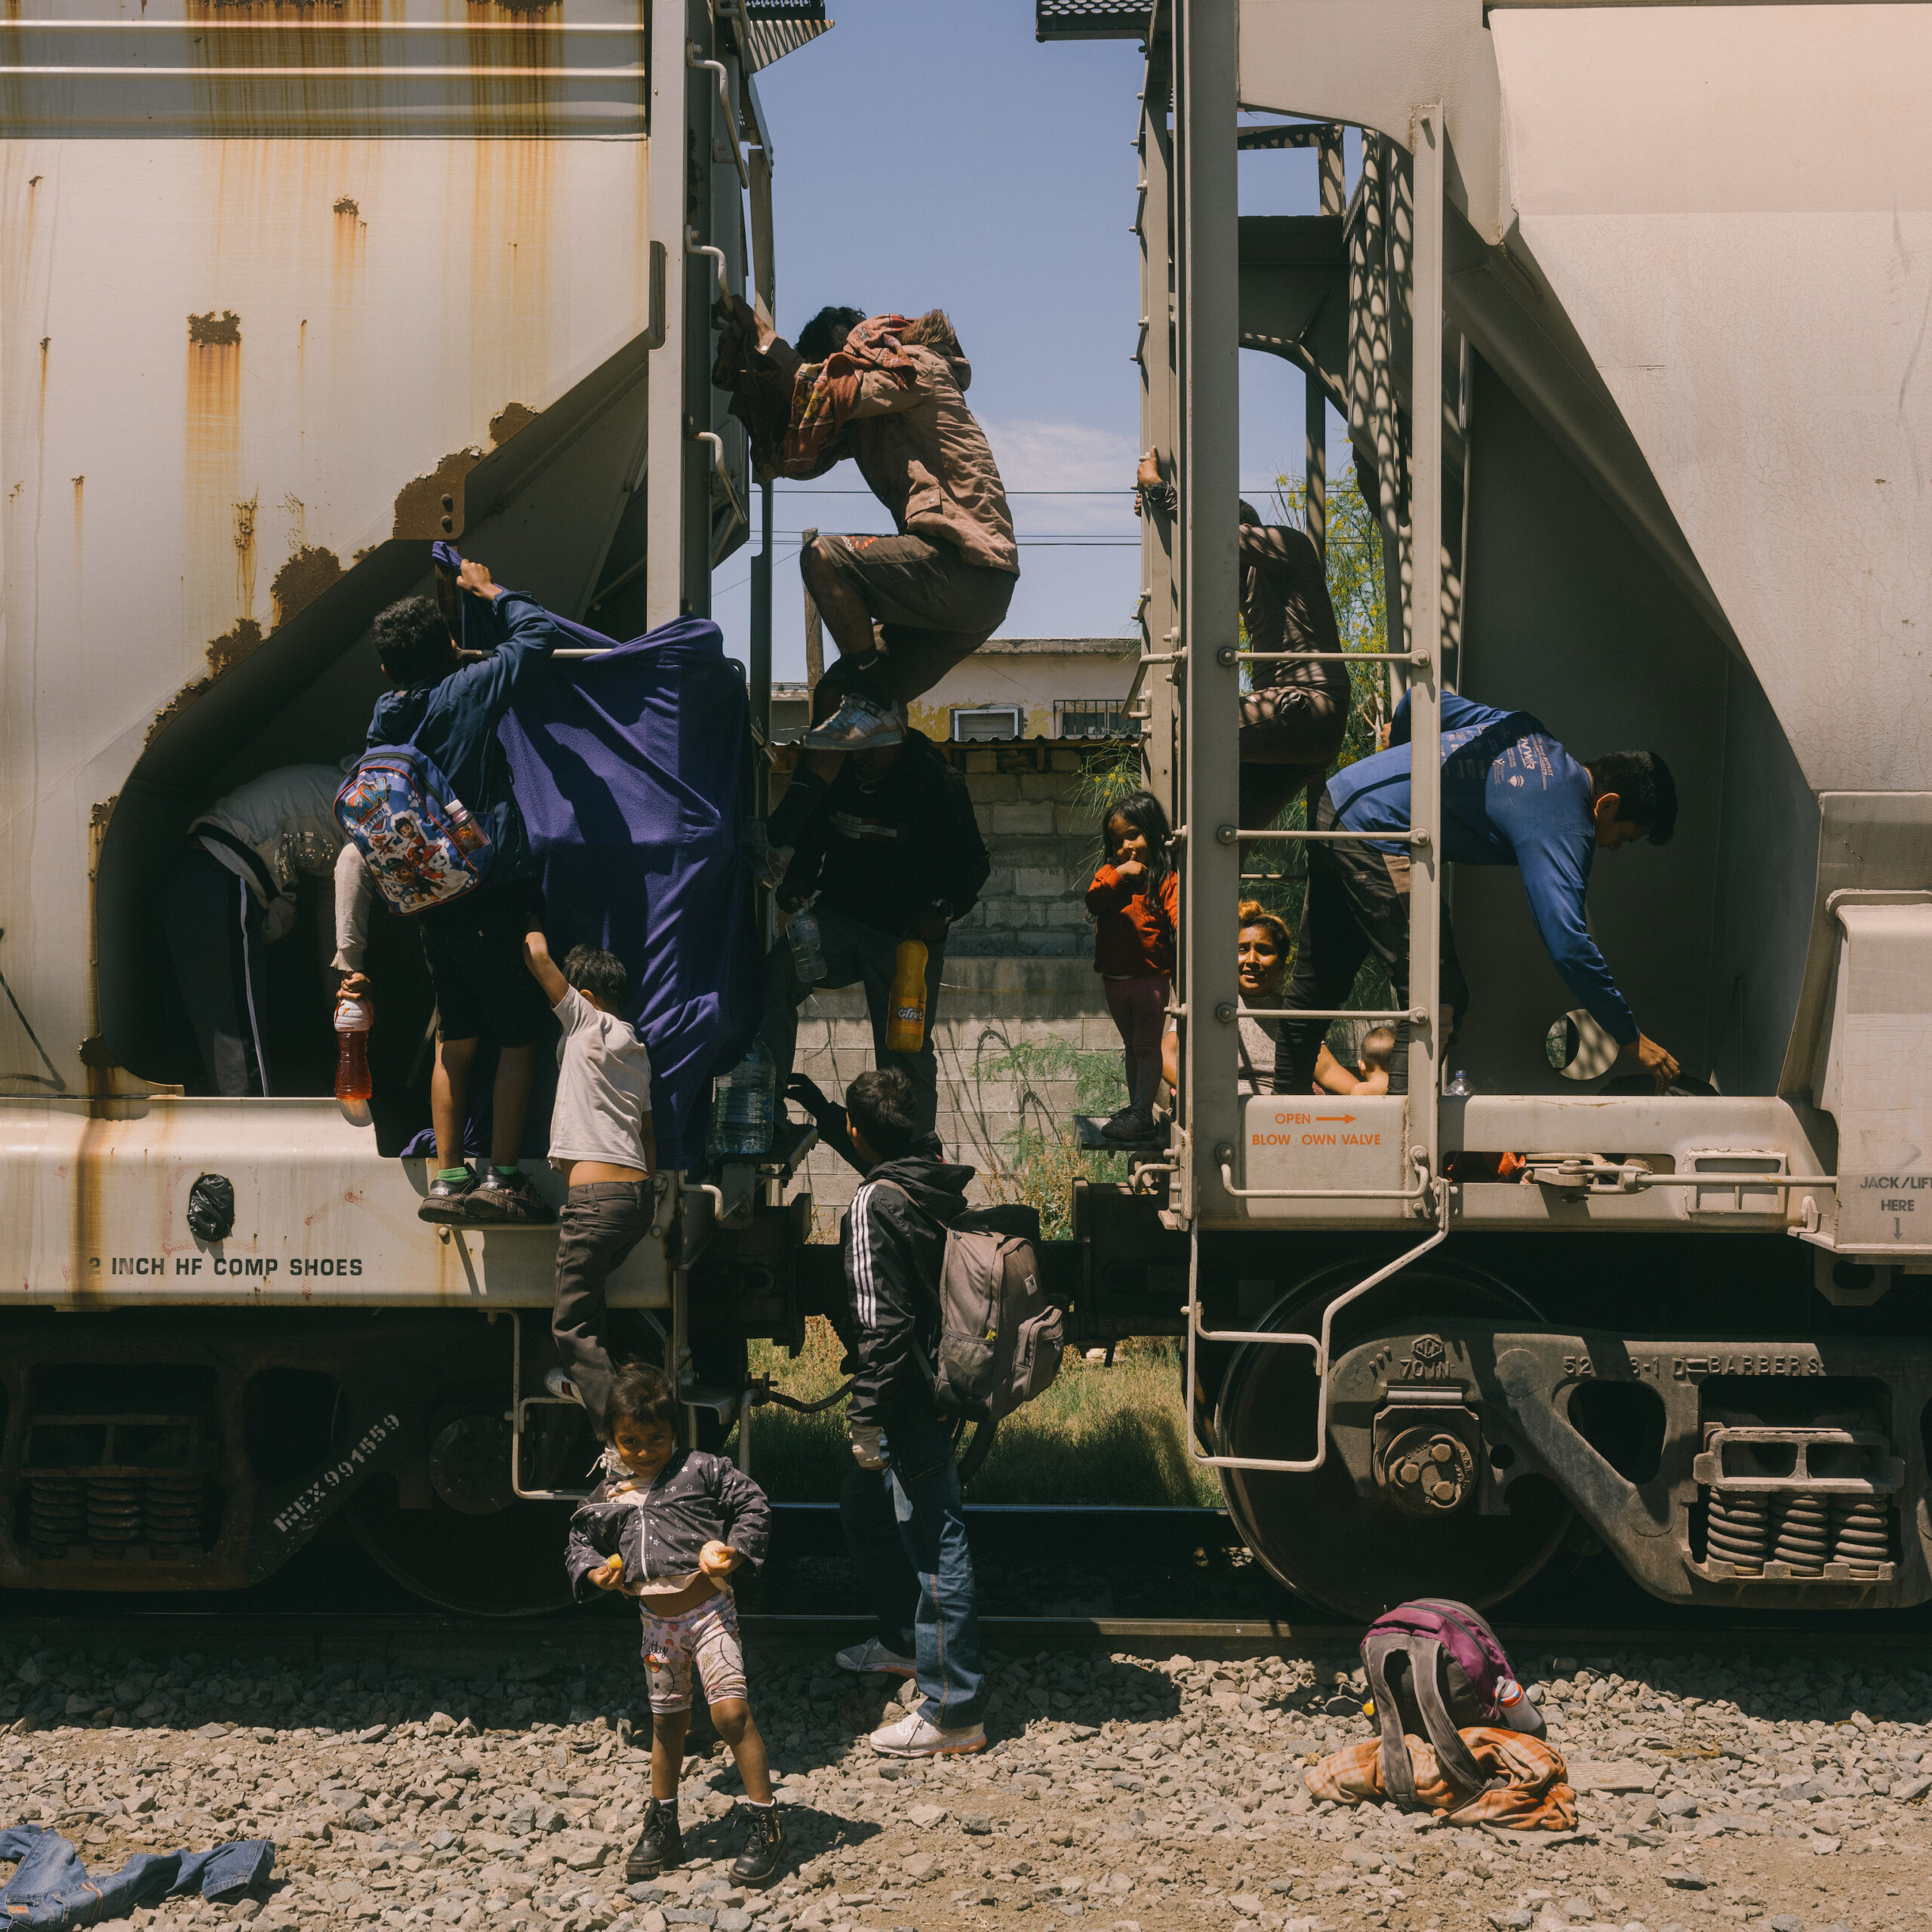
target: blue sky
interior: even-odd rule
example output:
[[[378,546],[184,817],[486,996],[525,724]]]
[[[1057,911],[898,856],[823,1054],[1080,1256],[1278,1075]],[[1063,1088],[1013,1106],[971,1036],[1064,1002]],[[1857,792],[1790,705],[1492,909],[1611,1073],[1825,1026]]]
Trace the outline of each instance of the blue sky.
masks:
[[[1036,42],[1032,0],[830,0],[835,29],[766,70],[758,83],[774,140],[778,326],[788,336],[825,303],[848,303],[869,312],[946,309],[974,367],[969,399],[999,459],[1022,543],[1022,578],[1001,634],[1011,636],[1128,635],[1140,571],[1127,491],[1137,451],[1139,375],[1131,360],[1138,318],[1135,132],[1143,63],[1137,42]],[[885,531],[891,526],[848,463],[809,484],[780,484],[775,506],[774,666],[780,681],[803,678],[803,623],[795,533],[804,528]],[[1300,465],[1303,380],[1278,359],[1250,353],[1242,359],[1244,485]],[[1242,205],[1249,212],[1312,212],[1313,162],[1298,152],[1243,157]],[[734,656],[746,653],[752,545],[727,559],[714,578],[714,609]]]

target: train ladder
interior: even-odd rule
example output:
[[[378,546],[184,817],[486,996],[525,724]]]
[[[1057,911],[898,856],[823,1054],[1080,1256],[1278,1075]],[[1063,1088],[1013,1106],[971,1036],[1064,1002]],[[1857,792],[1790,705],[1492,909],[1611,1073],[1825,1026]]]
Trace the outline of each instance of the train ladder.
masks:
[[[1179,297],[1171,354],[1177,362],[1170,396],[1148,385],[1147,403],[1168,402],[1180,431],[1177,648],[1147,659],[1173,664],[1186,811],[1175,841],[1186,913],[1177,1019],[1181,1037],[1183,1088],[1174,1177],[1189,1232],[1186,1387],[1192,1396],[1200,1342],[1309,1348],[1320,1383],[1313,1454],[1293,1460],[1201,1454],[1190,1426],[1189,1454],[1201,1465],[1288,1473],[1313,1472],[1326,1464],[1334,1324],[1338,1315],[1446,1239],[1450,1195],[1439,1171],[1441,808],[1441,654],[1442,254],[1445,130],[1439,103],[1413,109],[1414,211],[1408,263],[1412,325],[1410,583],[1407,651],[1271,654],[1239,648],[1233,536],[1238,472],[1238,263],[1235,127],[1239,91],[1234,11],[1212,0],[1173,0],[1174,287]],[[1204,1162],[1200,1121],[1202,981],[1228,970],[1202,965],[1233,931],[1243,843],[1388,842],[1386,835],[1238,826],[1239,666],[1290,656],[1354,664],[1371,655],[1408,667],[1411,752],[1410,1004],[1389,1012],[1249,1008],[1250,1017],[1407,1021],[1411,1186],[1397,1189],[1247,1189],[1233,1185],[1234,1143],[1220,1138]],[[1395,1200],[1434,1205],[1435,1232],[1327,1306],[1318,1334],[1205,1328],[1199,1291],[1200,1221],[1216,1186],[1225,1201]],[[1392,455],[1401,437],[1392,382],[1378,382],[1372,423],[1379,448]],[[1165,309],[1168,263],[1143,247],[1143,315]],[[1238,1023],[1238,1001],[1215,1001],[1212,1081],[1226,1081],[1225,1027]],[[1149,85],[1143,101],[1143,161],[1156,158],[1149,125],[1161,110],[1150,36]],[[1386,253],[1380,264],[1382,328],[1396,273]],[[1215,1094],[1211,1109],[1225,1121],[1229,1110]]]

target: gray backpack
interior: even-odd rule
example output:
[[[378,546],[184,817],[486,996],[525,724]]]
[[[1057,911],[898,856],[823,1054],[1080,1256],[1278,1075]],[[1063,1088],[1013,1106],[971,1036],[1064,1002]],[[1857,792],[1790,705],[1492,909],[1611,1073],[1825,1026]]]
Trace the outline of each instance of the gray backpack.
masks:
[[[1039,1238],[1038,1211],[1019,1203],[962,1212],[947,1229],[940,1288],[941,1318],[936,1362],[915,1345],[918,1359],[934,1383],[936,1403],[943,1413],[979,1423],[995,1422],[1044,1392],[1058,1374],[1065,1341],[1063,1312],[1047,1298],[1041,1286],[1036,1244]]]

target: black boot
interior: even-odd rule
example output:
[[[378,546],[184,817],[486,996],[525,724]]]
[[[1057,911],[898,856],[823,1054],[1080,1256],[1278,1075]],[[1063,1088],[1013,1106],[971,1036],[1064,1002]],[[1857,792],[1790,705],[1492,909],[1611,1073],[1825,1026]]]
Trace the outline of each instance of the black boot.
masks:
[[[730,1878],[736,1884],[758,1888],[770,1885],[779,1877],[784,1862],[785,1838],[775,1803],[761,1807],[742,1804],[738,1808],[744,1824],[744,1833],[739,1855],[731,1869]]]
[[[626,1883],[634,1883],[655,1877],[683,1862],[684,1853],[675,1802],[667,1806],[653,1798],[648,1805],[641,1831],[627,1857],[625,1868]]]

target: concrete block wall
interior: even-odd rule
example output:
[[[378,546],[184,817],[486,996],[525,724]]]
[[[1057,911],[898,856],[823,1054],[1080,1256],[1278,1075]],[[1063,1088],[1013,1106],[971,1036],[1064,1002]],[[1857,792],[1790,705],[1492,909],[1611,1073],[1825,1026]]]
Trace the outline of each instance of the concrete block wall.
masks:
[[[1009,1064],[1015,1045],[1057,1040],[1081,1049],[1118,1054],[1119,1040],[1089,960],[958,957],[948,954],[934,1035],[940,1071],[938,1131],[950,1158],[979,1169],[970,1197],[977,1201],[996,1197],[987,1184],[1001,1168],[1016,1131],[1024,1127],[1054,1139],[1072,1120],[1075,1105],[1075,1081],[1016,1074]],[[797,1069],[834,1095],[872,1063],[872,1040],[860,989],[817,991],[800,1010]],[[820,1218],[817,1238],[835,1238],[836,1216],[850,1201],[858,1178],[839,1157],[821,1149],[809,1156],[804,1177]]]
[[[1100,833],[1093,808],[1081,801],[1082,754],[1071,748],[1020,743],[1008,746],[948,746],[943,748],[964,775],[992,868],[977,905],[955,928],[949,949],[952,957],[1092,958],[1093,930],[1084,908],[1084,894],[1100,854]],[[782,795],[784,768],[793,755],[786,747],[772,783],[772,804]]]
[[[965,777],[992,869],[977,904],[950,935],[935,1036],[940,1074],[939,1131],[950,1156],[979,1168],[972,1198],[988,1198],[986,1182],[1022,1124],[1056,1138],[1074,1115],[1072,1079],[1013,1079],[995,1071],[1018,1042],[1060,1039],[1081,1049],[1118,1054],[1119,1041],[1092,964],[1094,932],[1084,903],[1100,844],[1093,808],[1081,802],[1082,753],[1038,743],[941,747]],[[800,1011],[798,1069],[833,1094],[872,1063],[872,1035],[860,989],[817,992]],[[834,1238],[832,1221],[849,1201],[857,1179],[837,1156],[819,1151],[810,1157],[804,1176],[821,1217],[819,1238]],[[783,747],[771,789],[775,805],[795,753]]]

